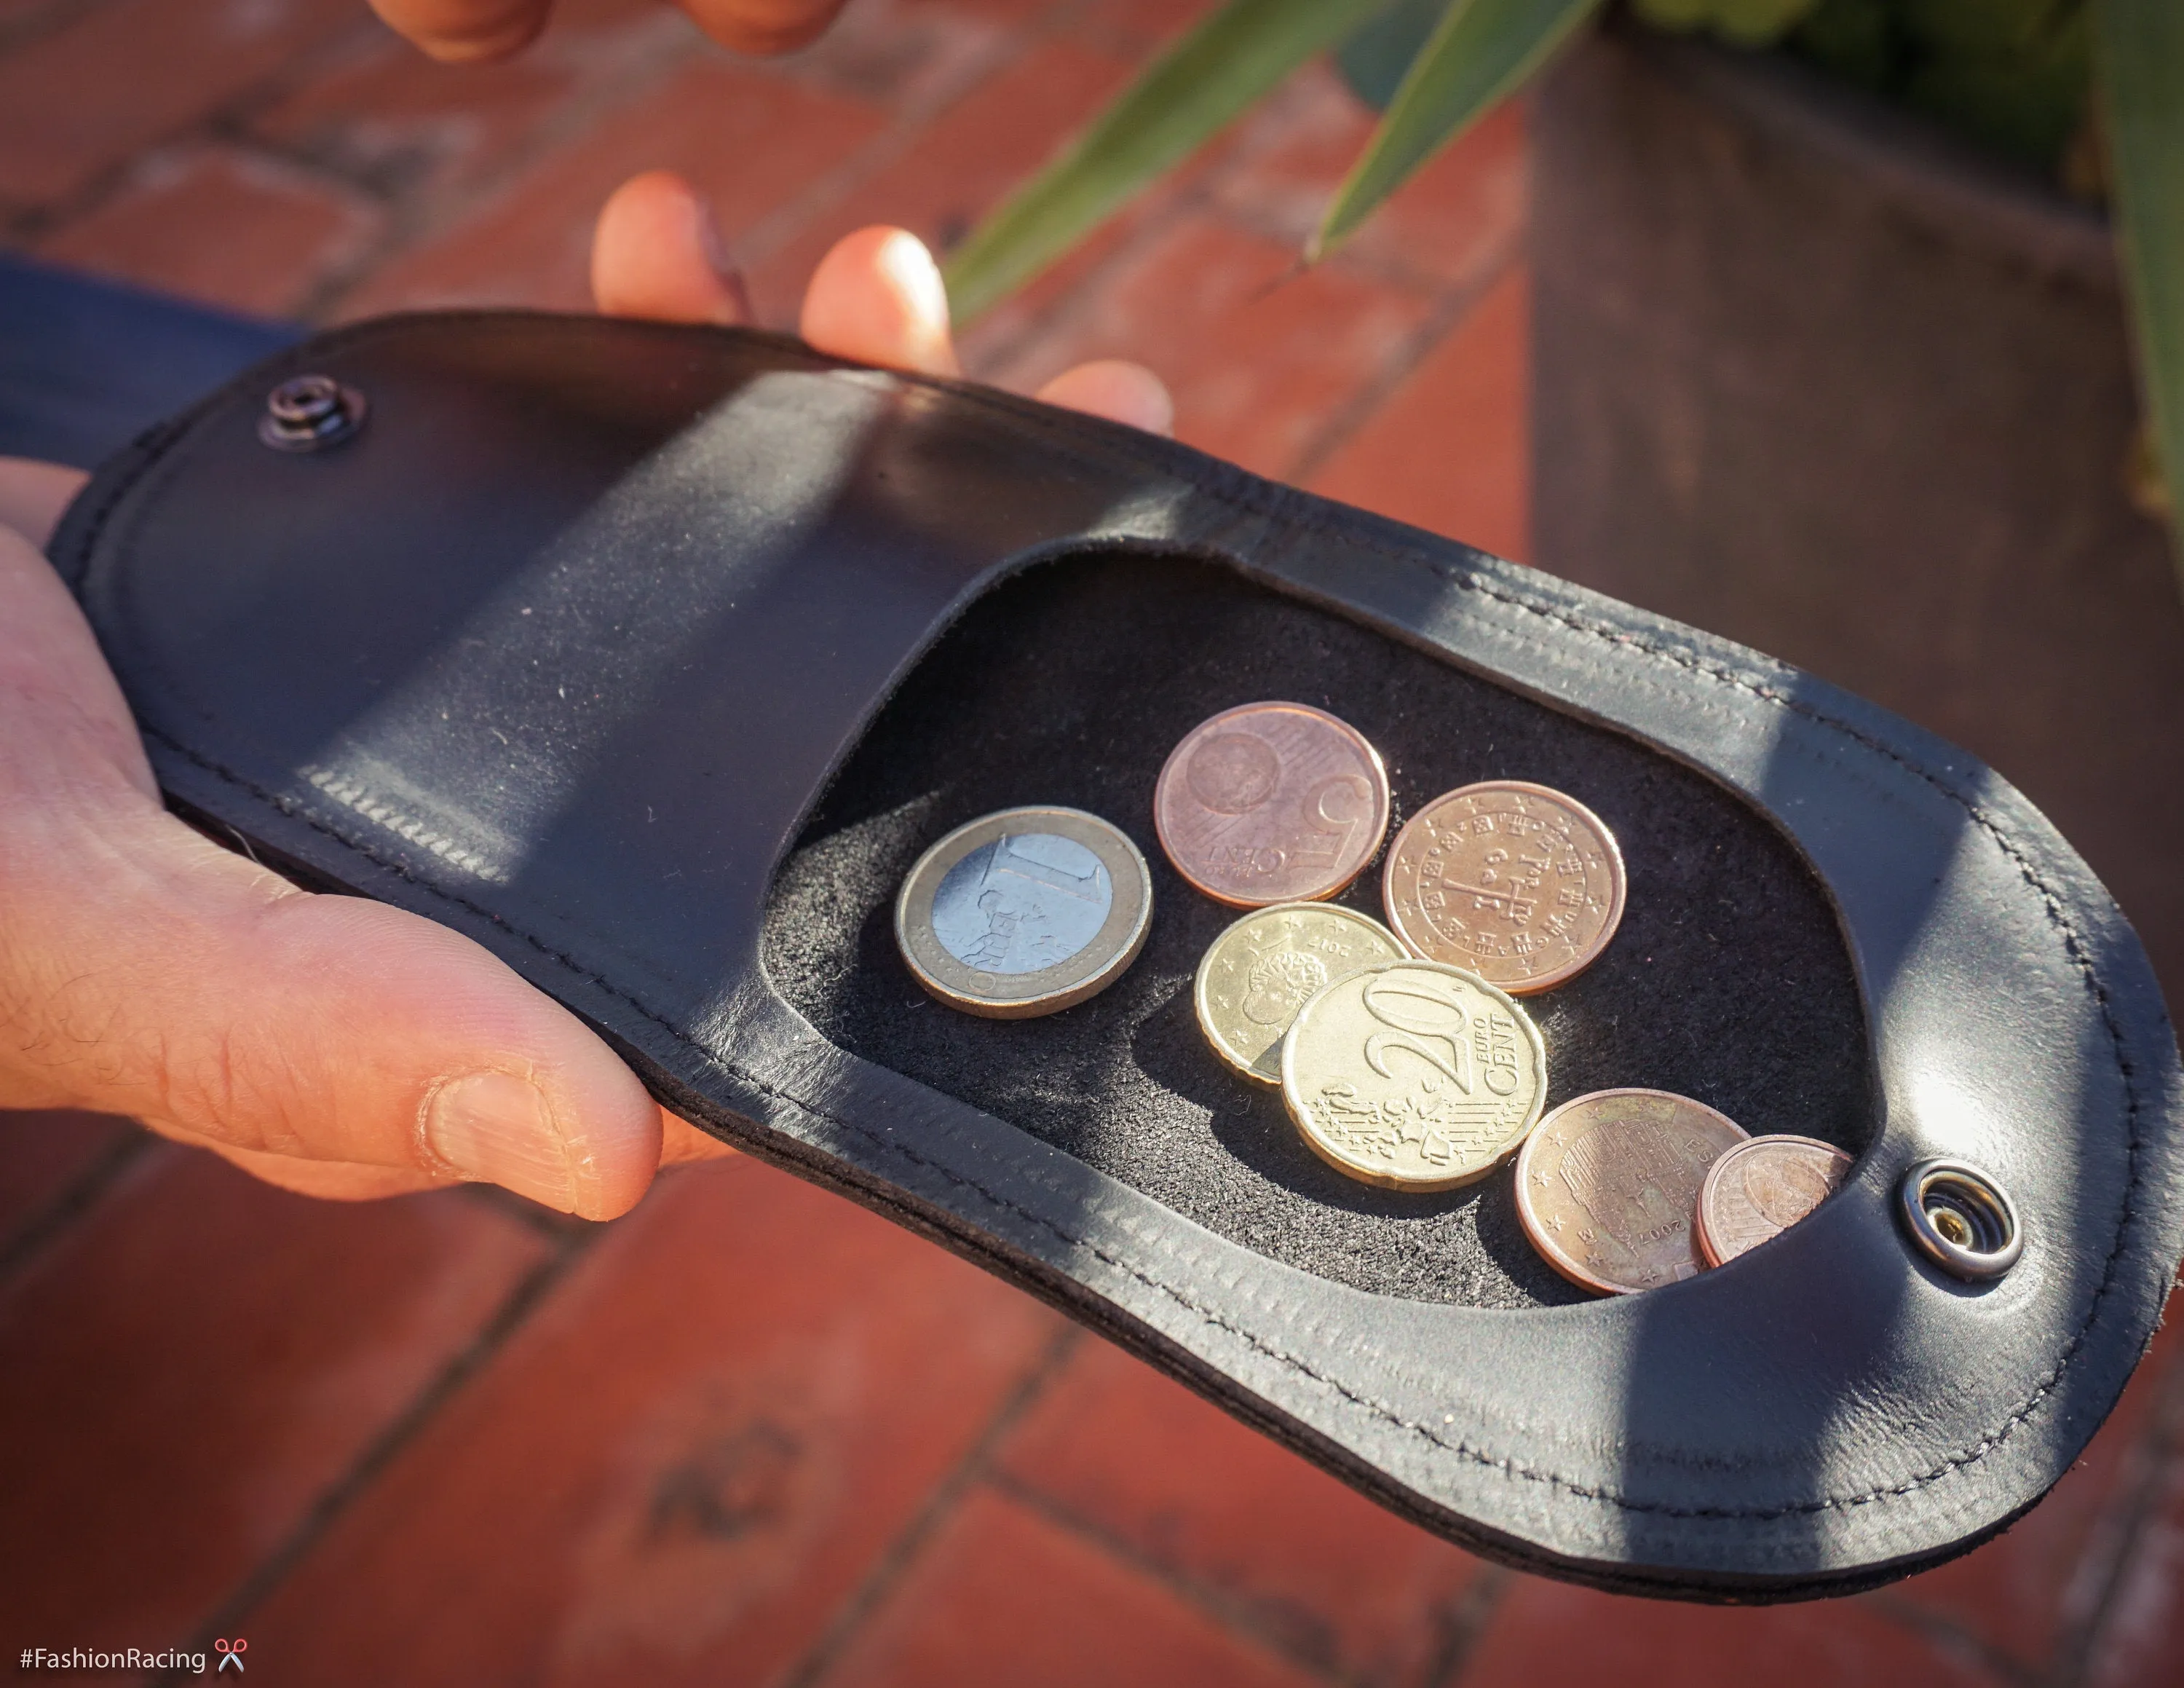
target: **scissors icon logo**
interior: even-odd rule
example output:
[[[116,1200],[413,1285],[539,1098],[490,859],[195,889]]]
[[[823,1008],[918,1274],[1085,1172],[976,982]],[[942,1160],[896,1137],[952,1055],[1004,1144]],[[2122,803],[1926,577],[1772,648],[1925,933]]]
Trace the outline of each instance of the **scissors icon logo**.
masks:
[[[246,1669],[242,1657],[248,1647],[247,1640],[239,1638],[231,1641],[223,1639],[214,1640],[214,1651],[222,1657],[215,1674],[223,1673],[231,1666],[240,1673]]]

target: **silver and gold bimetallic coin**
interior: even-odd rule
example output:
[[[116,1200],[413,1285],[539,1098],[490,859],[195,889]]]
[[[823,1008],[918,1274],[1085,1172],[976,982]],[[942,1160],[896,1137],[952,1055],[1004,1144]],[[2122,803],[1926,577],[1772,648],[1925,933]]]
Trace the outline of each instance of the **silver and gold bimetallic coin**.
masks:
[[[1150,925],[1152,883],[1145,859],[1125,834],[1095,815],[1064,808],[1024,808],[990,814],[953,830],[927,851],[906,876],[896,902],[895,928],[899,947],[920,984],[940,1001],[968,1013],[990,1018],[1029,1018],[1058,1012],[1099,993],[1128,968],[1143,946]]]
[[[1282,1042],[1282,1082],[1286,1107],[1309,1148],[1337,1169],[1368,1182],[1400,1189],[1429,1191],[1466,1184],[1484,1176],[1521,1144],[1540,1116],[1546,1089],[1546,1052],[1539,1032],[1522,1008],[1503,992],[1464,970],[1437,963],[1406,959],[1377,963],[1329,983],[1307,1000]]]
[[[1591,965],[1613,938],[1624,913],[1626,875],[1618,845],[1606,825],[1581,802],[1550,788],[1513,780],[1470,785],[1435,797],[1406,822],[1389,850],[1383,879],[1388,923],[1414,954],[1462,967],[1519,997],[1551,989]]]
[[[1359,967],[1407,956],[1401,942],[1379,922],[1347,908],[1324,903],[1296,901],[1256,911],[1234,922],[1207,948],[1196,973],[1193,998],[1202,1033],[1222,1059],[1246,1077],[1273,1087],[1280,1083],[1280,1042],[1305,1003],[1327,983]]]
[[[1520,1221],[1537,1251],[1565,1278],[1599,1294],[1629,1294],[1693,1277],[1707,1266],[1695,1238],[1696,1210],[1708,1170],[1724,1153],[1749,1140],[1742,1129],[1713,1108],[1670,1092],[1623,1087],[1579,1096],[1549,1114],[1525,1144],[1516,1165],[1516,1197]]]

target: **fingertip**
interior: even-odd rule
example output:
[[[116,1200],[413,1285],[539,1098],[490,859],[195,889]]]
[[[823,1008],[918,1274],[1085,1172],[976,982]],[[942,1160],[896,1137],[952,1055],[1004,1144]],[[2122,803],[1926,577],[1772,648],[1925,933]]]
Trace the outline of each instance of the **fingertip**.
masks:
[[[736,52],[766,57],[784,53],[805,47],[825,32],[847,0],[680,0],[682,8],[718,43]]]
[[[901,228],[873,225],[838,240],[816,267],[805,294],[800,323],[803,338],[816,349],[845,359],[937,376],[953,376],[961,372],[950,331],[944,282],[929,250],[916,236]]]
[[[750,314],[743,280],[729,258],[707,202],[688,182],[671,170],[658,170],[642,173],[622,183],[604,204],[595,226],[590,274],[595,305],[604,315],[673,322],[730,325],[748,321]]]
[[[1064,372],[1039,389],[1035,396],[1044,402],[1110,419],[1162,436],[1173,435],[1174,402],[1162,378],[1144,366],[1122,360],[1103,360],[1080,365]]]
[[[373,8],[387,24],[435,60],[451,65],[488,64],[511,56],[530,44],[544,28],[550,0],[370,0]]]

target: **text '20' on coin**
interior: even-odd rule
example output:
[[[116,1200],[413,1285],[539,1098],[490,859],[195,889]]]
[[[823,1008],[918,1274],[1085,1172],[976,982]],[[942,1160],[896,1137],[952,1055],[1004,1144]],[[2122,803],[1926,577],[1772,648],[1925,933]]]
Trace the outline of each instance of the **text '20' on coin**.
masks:
[[[1754,1137],[1724,1152],[1706,1175],[1696,1208],[1696,1234],[1702,1257],[1708,1266],[1718,1266],[1772,1238],[1807,1216],[1843,1182],[1854,1164],[1850,1154],[1823,1141],[1787,1134]]]
[[[1535,1249],[1563,1277],[1601,1294],[1632,1293],[1696,1275],[1704,1266],[1693,1236],[1695,1210],[1708,1171],[1727,1149],[1748,1140],[1743,1130],[1717,1111],[1688,1098],[1655,1089],[1616,1089],[1587,1094],[1566,1102],[1541,1121],[1518,1158],[1515,1188],[1520,1220]]]
[[[1403,960],[1375,964],[1328,984],[1306,1002],[1282,1042],[1281,1069],[1285,1106],[1309,1147],[1336,1168],[1366,1182],[1427,1192],[1465,1184],[1484,1176],[1523,1140],[1539,1116],[1546,1089],[1546,1054],[1540,1034],[1523,1009],[1504,992],[1460,970],[1435,963]]]
[[[1093,814],[1062,808],[1026,808],[990,814],[954,830],[928,850],[907,875],[896,902],[895,925],[899,947],[920,984],[939,1000],[967,1012],[990,1018],[1028,1018],[1056,1012],[1094,996],[1119,976],[1135,959],[1149,931],[1151,900],[1150,875],[1142,854],[1121,830]]]
[[[1390,850],[1383,880],[1388,922],[1414,954],[1463,967],[1518,996],[1539,992],[1563,982],[1591,964],[1611,941],[1623,915],[1625,895],[1624,868],[1613,836],[1592,812],[1568,795],[1525,782],[1498,780],[1463,787],[1432,800],[1405,824]]]
[[[1361,735],[1331,714],[1299,703],[1267,702],[1240,706],[1212,717],[1186,735],[1164,763],[1155,792],[1155,820],[1162,846],[1179,874],[1197,890],[1231,906],[1254,907],[1333,897],[1357,877],[1380,846],[1390,814],[1389,785],[1380,757]]]
[[[1201,1029],[1220,1059],[1249,1078],[1270,1085],[1280,1084],[1279,1045],[1305,1002],[1326,984],[1357,967],[1407,956],[1400,942],[1379,922],[1340,905],[1309,902],[1280,904],[1250,914],[1229,926],[1205,953],[1196,975],[1193,998]]]

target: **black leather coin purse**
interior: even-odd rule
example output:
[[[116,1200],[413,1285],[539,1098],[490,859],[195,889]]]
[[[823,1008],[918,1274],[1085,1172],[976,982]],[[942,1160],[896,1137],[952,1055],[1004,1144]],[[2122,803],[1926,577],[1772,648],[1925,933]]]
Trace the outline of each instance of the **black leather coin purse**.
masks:
[[[104,467],[71,510],[54,550],[122,680],[170,800],[314,884],[385,899],[467,933],[603,1031],[667,1105],[710,1130],[882,1211],[1057,1304],[1410,1518],[1501,1560],[1621,1590],[1729,1601],[1793,1598],[1868,1587],[1965,1550],[2033,1504],[2086,1445],[2151,1338],[2184,1239],[2177,1052],[2147,959],[2109,896],[2041,816],[1979,763],[1880,710],[1768,658],[1450,542],[1263,482],[1177,444],[974,387],[847,366],[766,334],[515,314],[393,318],[332,333],[248,374]],[[1759,1132],[1822,1137],[1858,1156],[1850,1182],[1802,1224],[1724,1267],[1640,1296],[1587,1300],[1534,1255],[1517,1224],[1508,1174],[1429,1196],[1353,1183],[1306,1152],[1274,1094],[1240,1082],[1200,1038],[1189,989],[1198,957],[1233,917],[1170,872],[1151,833],[1154,780],[1176,741],[1218,708],[1273,697],[1331,710],[1381,749],[1401,816],[1454,785],[1506,776],[1567,791],[1607,821],[1626,853],[1628,912],[1598,964],[1530,1003],[1547,1043],[1552,1103],[1615,1085],[1677,1090]],[[1022,803],[1087,809],[1128,831],[1155,867],[1152,931],[1137,964],[1101,996],[1049,1019],[976,1020],[926,997],[894,947],[892,898],[922,850],[968,819]],[[1977,1235],[1970,1277],[1921,1247],[1905,1180],[1936,1160],[1967,1163],[2022,1243],[2008,1271]],[[1374,909],[1377,870],[1346,899]]]

